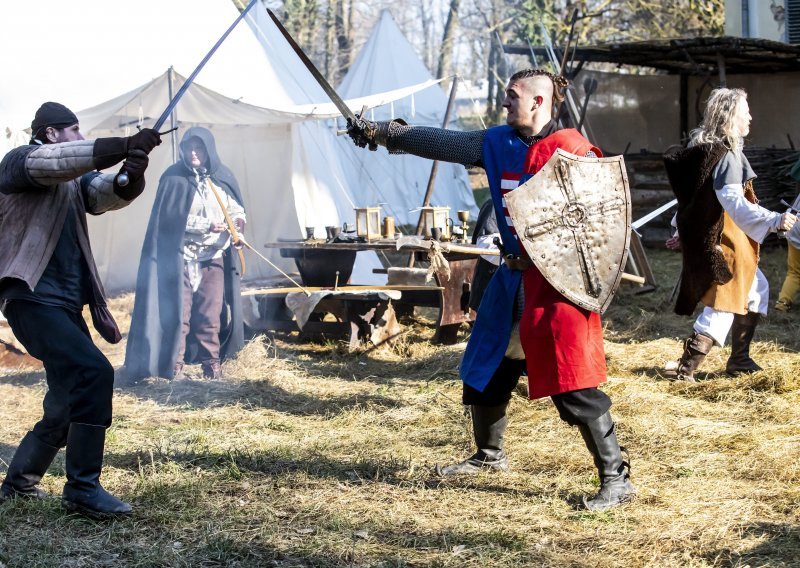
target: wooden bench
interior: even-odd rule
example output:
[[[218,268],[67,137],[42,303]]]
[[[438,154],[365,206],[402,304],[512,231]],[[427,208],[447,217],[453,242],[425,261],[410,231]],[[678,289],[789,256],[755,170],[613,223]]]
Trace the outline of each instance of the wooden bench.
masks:
[[[305,287],[310,292],[327,292],[331,293],[318,301],[302,330],[286,303],[287,294],[302,293],[298,287],[264,288],[243,291],[241,296],[253,296],[257,306],[257,322],[247,322],[251,332],[277,331],[286,332],[298,331],[302,337],[315,340],[344,339],[348,341],[349,349],[353,350],[366,343],[378,345],[398,335],[401,331],[392,300],[381,292],[397,291],[401,297],[418,292],[441,293],[441,288],[436,286],[351,286],[329,287]],[[325,318],[329,314],[335,317],[334,321]]]

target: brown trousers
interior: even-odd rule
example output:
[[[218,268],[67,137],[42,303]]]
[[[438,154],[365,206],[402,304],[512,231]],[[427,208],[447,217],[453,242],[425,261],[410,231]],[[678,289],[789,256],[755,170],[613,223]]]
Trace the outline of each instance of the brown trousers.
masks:
[[[182,338],[179,347],[177,362],[183,363],[187,340],[190,336],[197,342],[199,360],[204,363],[220,360],[220,345],[221,313],[224,296],[224,262],[222,258],[200,262],[201,281],[196,292],[192,290],[188,272],[184,269],[183,290],[183,305]]]

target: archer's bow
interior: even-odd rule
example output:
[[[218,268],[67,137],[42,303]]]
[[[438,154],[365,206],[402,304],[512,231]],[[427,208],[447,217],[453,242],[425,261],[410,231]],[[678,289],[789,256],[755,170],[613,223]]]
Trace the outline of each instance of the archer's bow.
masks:
[[[221,209],[229,231],[231,235],[231,244],[237,252],[240,259],[242,270],[242,278],[245,275],[246,267],[243,251],[241,247],[242,239],[223,201],[220,191],[212,181],[209,175],[205,180],[215,197]]]

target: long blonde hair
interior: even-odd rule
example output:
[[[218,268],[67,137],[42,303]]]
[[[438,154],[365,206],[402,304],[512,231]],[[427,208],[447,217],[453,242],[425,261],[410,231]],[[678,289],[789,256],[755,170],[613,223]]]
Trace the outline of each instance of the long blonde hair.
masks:
[[[692,144],[721,143],[731,150],[737,149],[740,144],[740,138],[734,133],[733,124],[739,104],[747,99],[747,94],[743,89],[735,88],[731,89],[725,88],[719,88],[712,91],[708,99],[703,119],[699,126],[690,133]]]

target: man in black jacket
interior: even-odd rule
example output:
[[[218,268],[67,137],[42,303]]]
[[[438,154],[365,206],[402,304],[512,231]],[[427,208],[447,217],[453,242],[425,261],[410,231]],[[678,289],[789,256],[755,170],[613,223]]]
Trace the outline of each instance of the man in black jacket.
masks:
[[[40,107],[31,125],[31,143],[8,152],[0,164],[0,307],[15,335],[30,354],[43,361],[48,387],[43,404],[44,416],[21,441],[0,488],[0,498],[40,498],[47,495],[36,487],[60,448],[66,446],[66,482],[62,502],[66,509],[99,518],[130,514],[131,506],[107,492],[100,484],[106,430],[111,424],[114,369],[92,340],[81,311],[88,303],[95,328],[107,342],[118,343],[122,337],[109,311],[89,243],[85,213],[96,215],[125,207],[145,189],[144,172],[148,164],[148,153],[161,142],[158,132],[147,128],[130,137],[83,140],[76,115],[62,104],[47,102]],[[117,176],[98,172],[122,161],[130,182],[122,187]]]

